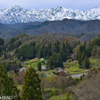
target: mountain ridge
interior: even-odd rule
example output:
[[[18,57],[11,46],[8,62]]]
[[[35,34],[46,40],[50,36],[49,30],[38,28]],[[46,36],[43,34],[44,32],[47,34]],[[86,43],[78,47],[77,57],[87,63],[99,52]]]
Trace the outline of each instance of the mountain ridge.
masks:
[[[9,24],[9,25],[7,24],[1,25],[5,27],[3,28],[4,27],[0,28],[0,38],[8,39],[9,38],[14,36],[14,37],[19,34],[24,33],[25,33],[31,36],[35,36],[41,34],[47,33],[48,31],[48,33],[62,36],[73,36],[81,40],[86,41],[90,40],[95,37],[99,35],[100,35],[100,20],[83,21],[82,21],[73,19],[64,19],[60,21],[53,21],[37,22],[25,23]],[[2,28],[5,29],[6,26],[8,30],[7,31],[3,31]]]
[[[25,9],[23,8],[18,5],[15,5],[15,6],[7,8],[0,9],[0,23],[7,24],[23,23],[33,22],[38,21],[42,22],[48,20],[48,21],[61,20],[66,18],[70,19],[85,20],[91,20],[100,19],[100,7],[91,9],[86,11],[82,11],[78,10],[67,9],[63,7],[60,6],[49,9],[39,9],[41,10],[29,9],[31,10]]]

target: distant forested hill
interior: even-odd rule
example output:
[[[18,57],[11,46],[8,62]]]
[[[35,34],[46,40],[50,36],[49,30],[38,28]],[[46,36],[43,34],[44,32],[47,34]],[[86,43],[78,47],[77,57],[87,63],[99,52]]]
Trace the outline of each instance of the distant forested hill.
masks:
[[[29,35],[34,36],[41,34],[43,34],[47,32],[51,34],[53,34],[61,36],[73,36],[83,41],[85,41],[86,39],[86,41],[90,40],[95,37],[99,35],[100,33],[100,20],[83,21],[82,21],[71,19],[64,19],[61,21],[52,21],[38,22],[22,23],[15,24],[11,25],[6,25],[8,24],[4,25],[2,24],[0,27],[0,37],[2,38],[6,38],[4,39],[9,38],[15,36],[22,33],[25,33]]]

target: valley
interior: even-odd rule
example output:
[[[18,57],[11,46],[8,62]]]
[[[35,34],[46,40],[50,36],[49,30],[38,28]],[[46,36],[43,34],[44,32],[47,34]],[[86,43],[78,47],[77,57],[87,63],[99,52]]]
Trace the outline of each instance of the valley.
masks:
[[[77,10],[67,9],[61,6],[49,9],[42,9],[38,10],[32,9],[25,9],[17,5],[7,8],[0,9],[0,99],[4,96],[11,96],[13,100],[71,100],[100,100],[100,9],[99,7],[84,11]]]
[[[55,34],[44,33],[46,34],[37,35],[33,37],[26,34],[20,34],[15,37],[10,38],[6,40],[0,38],[0,45],[1,43],[0,50],[0,64],[4,66],[4,67],[7,71],[8,76],[13,78],[15,83],[17,87],[20,91],[18,96],[21,96],[23,89],[24,84],[25,82],[24,78],[26,74],[30,69],[31,68],[35,69],[37,74],[38,74],[40,79],[41,79],[41,83],[40,83],[42,91],[42,98],[45,100],[55,100],[53,99],[62,100],[60,99],[66,100],[66,98],[75,99],[73,100],[78,100],[77,97],[80,100],[79,91],[82,90],[80,93],[83,93],[83,84],[87,84],[84,86],[87,86],[93,82],[93,78],[96,77],[98,78],[100,74],[100,58],[100,52],[99,54],[100,46],[100,37],[99,35],[95,38],[90,41],[84,42],[74,37],[68,36],[69,37],[64,36],[60,36]],[[98,82],[100,80],[94,80],[96,85],[93,88],[92,92],[89,92],[90,98],[93,92],[94,94],[94,89],[97,88]],[[86,97],[84,92],[83,98],[87,98]],[[96,98],[99,98],[98,93]],[[82,86],[81,90],[80,86]]]

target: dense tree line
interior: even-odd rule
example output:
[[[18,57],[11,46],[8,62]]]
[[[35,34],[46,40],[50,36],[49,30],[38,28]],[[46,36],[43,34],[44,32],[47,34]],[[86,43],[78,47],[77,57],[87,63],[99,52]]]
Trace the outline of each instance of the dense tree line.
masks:
[[[87,56],[90,57],[91,55],[92,49],[93,51],[94,46],[100,46],[100,36],[97,37],[93,39],[94,40],[89,41],[88,46],[86,49]]]
[[[74,54],[75,52],[76,54],[76,57],[75,57],[78,61],[78,57],[81,57],[79,55],[81,55],[82,56],[83,51],[84,52],[83,56],[85,54],[86,55],[88,56],[86,57],[91,57],[92,50],[93,50],[95,46],[100,46],[100,36],[97,37],[92,40],[88,42],[84,42],[84,43],[77,46],[76,47],[74,50]],[[76,53],[76,52],[77,52],[78,53]],[[83,58],[84,58],[85,57],[83,57]]]
[[[1,53],[4,49],[5,51],[4,40],[5,39],[0,38],[0,56],[1,54]]]
[[[13,37],[12,38],[8,40],[8,42],[6,46],[6,50],[9,51],[10,51],[17,48],[22,44],[21,41],[20,42],[17,38]]]
[[[7,41],[5,41],[5,46],[4,43],[4,39],[1,39],[0,37],[0,56],[3,55],[4,55],[6,59],[7,57],[7,52],[15,49],[19,47],[19,46],[23,43],[16,38],[14,37],[12,38]]]
[[[48,43],[48,44],[42,46],[39,51],[37,49],[38,57],[41,58],[43,57],[46,58],[52,55],[52,51],[51,53],[52,49],[51,51],[52,43]]]
[[[36,52],[35,43],[31,43],[30,45],[26,45],[22,46],[19,50],[18,48],[15,53],[18,53],[18,59],[22,60],[31,59],[36,57]]]
[[[65,61],[70,58],[70,53],[72,53],[72,50],[73,48],[70,47],[69,44],[67,41],[65,44],[64,42],[62,43],[63,44],[62,47],[60,47],[60,42],[58,41],[55,42],[54,45],[52,43],[48,44],[48,46],[45,47],[43,47],[44,49],[42,49],[43,51],[42,52],[44,52],[44,53],[41,53],[41,50],[40,50],[40,55],[42,54],[44,54],[43,56],[40,56],[40,57],[51,57],[53,54],[55,52],[57,54],[57,53],[60,53],[60,55],[62,59],[62,61]],[[52,50],[53,49],[53,50]],[[45,52],[46,51],[46,52]]]
[[[89,43],[84,42],[84,44],[82,45],[80,45],[78,53],[77,57],[78,55],[78,62],[80,66],[80,67],[89,68],[90,66],[89,67],[90,64],[89,57],[91,57],[92,49],[93,51],[94,46],[100,46],[100,36],[98,36],[98,37],[94,39],[91,41],[89,41]]]
[[[50,58],[48,57],[52,56],[53,52],[58,53],[60,53],[62,60],[65,61],[70,57],[70,53],[72,52],[72,49],[69,45],[67,41],[66,44],[64,42],[63,45],[64,46],[60,47],[60,43],[61,42],[57,41],[53,44],[51,42],[41,46],[40,48],[37,47],[35,42],[28,44],[30,45],[25,45],[20,48],[16,49],[16,53],[15,51],[16,55],[18,52],[18,59],[23,60],[35,58],[36,56],[40,58]]]
[[[95,46],[100,46],[100,36],[97,37],[87,43],[85,41],[84,43],[79,45],[79,46],[76,47],[76,50],[74,49],[77,53],[77,54],[75,58],[77,59],[80,66],[81,67],[85,68],[89,68],[90,67],[90,63],[89,59],[91,56],[93,50]],[[78,49],[78,47],[79,47],[79,48]],[[79,52],[77,52],[77,51],[78,51]],[[75,53],[75,52],[74,51],[74,53]]]
[[[1,47],[4,43],[4,39],[0,38],[0,45]]]
[[[65,45],[64,41],[63,44],[62,48],[60,52],[61,57],[64,62],[68,59],[70,58],[70,53],[72,53],[73,48],[70,47],[68,42],[67,41]]]
[[[52,55],[52,57],[50,57],[47,63],[47,68],[49,69],[53,69],[57,67],[63,67],[63,63],[60,53],[57,53],[56,55],[55,51]]]
[[[78,57],[78,62],[80,66],[81,67],[85,68],[89,68],[90,67],[90,63],[87,50],[86,49],[86,42],[82,45],[80,45]]]

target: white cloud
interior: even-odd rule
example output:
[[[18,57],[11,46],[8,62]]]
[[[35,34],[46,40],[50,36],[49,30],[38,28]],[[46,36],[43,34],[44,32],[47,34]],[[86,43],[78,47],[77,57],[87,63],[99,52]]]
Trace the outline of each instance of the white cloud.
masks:
[[[19,5],[24,8],[29,9],[33,9],[31,8],[35,9],[50,8],[60,6],[62,6],[66,8],[77,9],[82,10],[86,10],[96,7],[100,7],[100,0],[0,0],[0,8],[10,7],[15,5]]]

